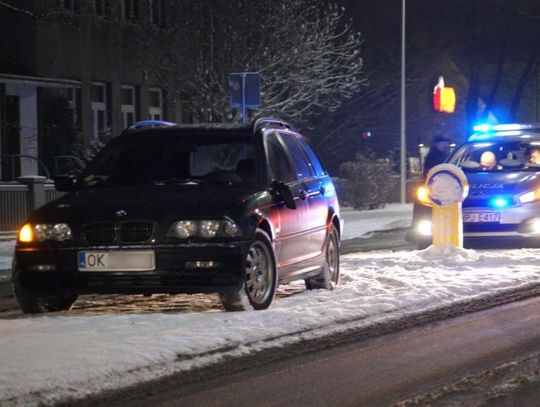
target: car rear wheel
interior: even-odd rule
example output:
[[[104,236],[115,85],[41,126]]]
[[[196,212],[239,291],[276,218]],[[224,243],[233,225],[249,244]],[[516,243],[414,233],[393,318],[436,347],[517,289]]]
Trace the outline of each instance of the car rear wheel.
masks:
[[[261,310],[268,308],[274,300],[277,284],[277,274],[275,257],[272,245],[269,237],[264,231],[258,230],[247,252],[245,260],[245,279],[240,289],[234,292],[220,293],[220,299],[223,306],[227,311],[239,311],[252,309]]]
[[[25,288],[20,278],[20,271],[13,267],[13,274],[12,285],[14,293],[20,308],[25,313],[34,314],[39,313],[63,311],[71,308],[71,307],[77,299],[77,295],[71,294],[73,295],[35,295]]]
[[[320,274],[305,280],[305,285],[308,290],[317,289],[332,289],[334,284],[339,284],[339,275],[340,271],[339,266],[339,240],[338,233],[335,227],[332,226],[328,235],[325,247],[325,260],[322,268]]]

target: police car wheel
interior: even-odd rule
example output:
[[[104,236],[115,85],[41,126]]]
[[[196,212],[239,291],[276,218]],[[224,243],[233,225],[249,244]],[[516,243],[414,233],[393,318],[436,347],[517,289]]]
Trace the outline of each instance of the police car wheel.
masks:
[[[417,250],[423,250],[429,247],[432,243],[432,241],[430,240],[419,240],[416,242],[416,246]]]

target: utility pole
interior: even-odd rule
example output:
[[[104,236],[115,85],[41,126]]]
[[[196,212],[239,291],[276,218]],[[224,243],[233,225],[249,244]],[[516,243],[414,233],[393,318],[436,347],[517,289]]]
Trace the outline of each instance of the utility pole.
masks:
[[[406,191],[406,182],[407,184],[406,175],[406,103],[405,96],[406,98],[405,85],[405,75],[406,71],[405,66],[405,42],[406,24],[405,26],[406,18],[406,0],[402,0],[402,21],[401,56],[401,113],[400,138],[401,152],[400,156],[401,164],[400,168],[401,170],[401,191],[400,195],[402,204],[405,204],[407,200]]]

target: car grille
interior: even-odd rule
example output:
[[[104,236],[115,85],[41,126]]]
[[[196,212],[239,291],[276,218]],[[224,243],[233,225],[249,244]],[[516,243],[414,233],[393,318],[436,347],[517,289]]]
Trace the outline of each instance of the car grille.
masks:
[[[153,224],[146,222],[130,222],[121,224],[120,231],[120,241],[131,243],[136,242],[143,242],[147,241],[151,238],[153,229]]]
[[[114,242],[135,243],[146,242],[152,237],[153,231],[153,224],[149,222],[126,222],[118,224],[105,222],[86,224],[83,230],[85,239],[88,243],[99,244],[116,243]]]

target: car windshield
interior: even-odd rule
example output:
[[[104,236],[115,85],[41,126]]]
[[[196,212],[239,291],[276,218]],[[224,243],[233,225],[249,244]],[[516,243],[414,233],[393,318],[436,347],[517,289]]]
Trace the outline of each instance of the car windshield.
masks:
[[[133,138],[125,137],[115,140],[99,153],[82,176],[79,184],[86,187],[99,186],[117,186],[143,184],[169,184],[173,183],[186,184],[192,183],[255,184],[258,164],[255,158],[253,138],[245,135],[197,134],[161,134],[151,133],[142,135],[134,135]]]
[[[505,142],[487,142],[469,143],[459,148],[450,158],[448,162],[459,166],[465,171],[486,171],[490,172],[523,170],[528,171],[540,171],[540,142],[507,141]]]

